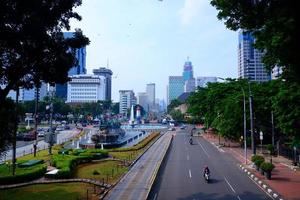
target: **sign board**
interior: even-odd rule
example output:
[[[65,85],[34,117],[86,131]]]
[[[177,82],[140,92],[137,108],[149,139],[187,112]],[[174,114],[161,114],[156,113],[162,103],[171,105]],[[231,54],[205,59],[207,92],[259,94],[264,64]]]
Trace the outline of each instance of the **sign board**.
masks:
[[[260,131],[260,140],[263,140],[263,133],[264,132]]]

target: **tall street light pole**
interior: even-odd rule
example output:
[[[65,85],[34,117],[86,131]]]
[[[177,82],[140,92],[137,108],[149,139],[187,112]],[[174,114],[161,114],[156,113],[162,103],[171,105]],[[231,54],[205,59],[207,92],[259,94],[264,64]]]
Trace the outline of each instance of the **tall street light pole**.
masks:
[[[250,120],[251,136],[251,142],[252,154],[255,155],[256,153],[255,140],[254,135],[253,114],[252,99],[253,99],[250,87],[250,83],[248,80],[249,92],[249,106],[250,116]]]
[[[241,90],[242,88],[243,96],[243,110],[244,126],[244,150],[245,164],[247,164],[247,142],[246,127],[246,103],[245,92],[242,86]]]

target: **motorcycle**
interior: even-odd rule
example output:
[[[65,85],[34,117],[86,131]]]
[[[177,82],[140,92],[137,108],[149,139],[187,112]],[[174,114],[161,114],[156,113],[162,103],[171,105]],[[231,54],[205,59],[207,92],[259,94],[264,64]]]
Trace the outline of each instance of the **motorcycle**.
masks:
[[[209,173],[205,173],[204,176],[206,182],[209,183],[209,175],[210,177]]]
[[[189,142],[192,146],[193,142],[192,137],[189,141]]]

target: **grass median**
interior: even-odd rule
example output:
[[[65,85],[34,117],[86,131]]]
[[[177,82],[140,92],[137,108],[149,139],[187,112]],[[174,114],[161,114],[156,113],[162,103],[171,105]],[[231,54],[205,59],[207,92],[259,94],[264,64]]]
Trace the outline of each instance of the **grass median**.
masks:
[[[100,196],[93,194],[94,192],[98,194],[103,190],[99,187],[94,186],[90,184],[82,183],[56,183],[54,184],[42,184],[34,185],[6,190],[0,190],[0,200],[10,200],[14,199],[23,200],[62,200],[60,199],[66,200],[70,200],[85,199],[94,200],[98,200]]]

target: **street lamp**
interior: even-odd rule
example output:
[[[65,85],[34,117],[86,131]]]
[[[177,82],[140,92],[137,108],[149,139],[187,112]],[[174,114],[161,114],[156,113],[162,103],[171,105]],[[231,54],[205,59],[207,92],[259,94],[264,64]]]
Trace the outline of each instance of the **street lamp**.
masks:
[[[247,136],[246,131],[247,131],[246,127],[247,129],[246,124],[246,99],[245,92],[243,87],[241,87],[241,88],[243,95],[243,123],[244,129],[243,133],[244,137],[243,135],[244,139],[244,152],[245,164],[247,164]],[[216,77],[219,79],[227,81],[226,80],[226,79],[220,77]],[[249,92],[250,90],[250,85],[249,87]]]

